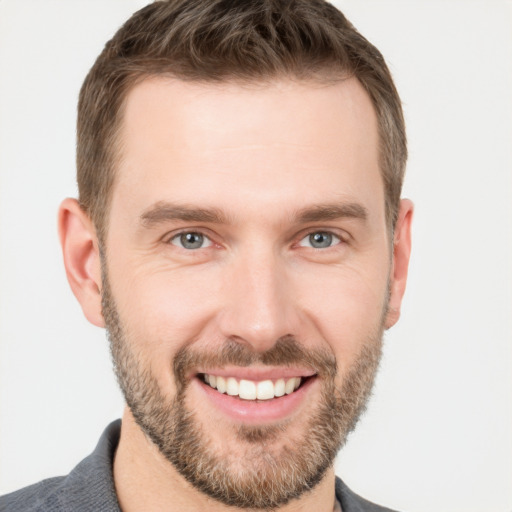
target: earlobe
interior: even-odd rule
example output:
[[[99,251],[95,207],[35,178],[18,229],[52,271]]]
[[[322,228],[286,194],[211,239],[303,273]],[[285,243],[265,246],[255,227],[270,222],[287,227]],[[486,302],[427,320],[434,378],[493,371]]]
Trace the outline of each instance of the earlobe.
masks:
[[[385,324],[386,330],[391,327],[399,320],[402,300],[406,286],[411,248],[411,227],[413,212],[413,203],[407,199],[403,199],[400,203],[400,208],[394,234],[393,247],[393,260],[390,278],[390,293],[388,307]]]
[[[58,220],[59,235],[67,278],[73,292],[79,302],[86,317],[92,323],[100,327],[105,327],[101,309],[101,264],[98,241],[93,224],[76,199],[69,198],[64,200],[60,206]]]

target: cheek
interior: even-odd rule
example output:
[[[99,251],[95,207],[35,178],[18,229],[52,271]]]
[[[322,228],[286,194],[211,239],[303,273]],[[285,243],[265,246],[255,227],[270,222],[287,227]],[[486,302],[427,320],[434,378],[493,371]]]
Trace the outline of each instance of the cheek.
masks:
[[[316,330],[335,355],[340,369],[350,366],[360,353],[362,346],[380,336],[385,307],[387,302],[387,268],[368,268],[364,271],[353,267],[342,268],[320,269],[319,272],[309,272],[301,278],[300,295],[303,310]]]
[[[204,286],[205,281],[194,272],[172,272],[132,266],[128,272],[120,263],[116,266],[112,263],[109,279],[123,331],[125,341],[143,369],[150,369],[162,393],[170,399],[176,394],[176,385],[173,369],[173,363],[177,352],[185,346],[204,336],[205,326],[211,316],[211,300],[214,296],[211,290]]]
[[[213,339],[213,332],[205,336],[208,331],[219,291],[205,284],[209,282],[220,282],[220,277],[207,279],[203,273],[192,270],[179,272],[159,271],[149,272],[147,268],[143,271],[131,270],[129,278],[116,280],[115,285],[113,276],[111,285],[125,333],[133,350],[142,353],[150,363],[153,372],[164,390],[173,383],[172,364],[175,354],[184,346],[190,345],[200,338]]]

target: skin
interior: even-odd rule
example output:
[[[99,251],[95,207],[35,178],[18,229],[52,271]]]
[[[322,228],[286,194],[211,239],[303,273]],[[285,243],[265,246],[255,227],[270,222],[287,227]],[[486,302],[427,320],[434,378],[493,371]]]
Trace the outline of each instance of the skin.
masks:
[[[113,193],[106,243],[106,256],[111,290],[131,344],[152,371],[169,400],[177,393],[170,366],[177,351],[186,345],[213,351],[230,337],[258,352],[265,352],[282,336],[293,335],[307,347],[327,350],[335,356],[338,366],[337,387],[357,357],[365,341],[381,328],[385,310],[384,328],[392,327],[398,319],[407,276],[410,247],[411,201],[402,200],[394,235],[386,229],[383,184],[378,163],[377,119],[368,95],[355,78],[329,86],[284,79],[265,84],[199,84],[154,77],[138,84],[128,95],[121,133],[123,149]],[[116,489],[123,510],[228,510],[190,486],[141,431],[127,407],[114,466]],[[93,224],[74,199],[66,199],[61,205],[59,225],[67,276],[88,320],[104,328],[101,310],[101,271],[98,244]],[[234,420],[214,408],[195,385],[187,390],[187,406],[197,414],[218,452],[245,453],[234,437]],[[140,219],[165,203],[203,209],[214,209],[225,217],[222,222],[169,219],[148,223]],[[330,468],[318,486],[282,509],[332,511],[334,499],[334,469]],[[302,434],[303,418],[313,411],[320,392],[320,382],[313,382],[297,408],[286,418],[288,439]],[[359,213],[332,218],[302,219],[297,215],[305,208],[315,209],[326,205],[356,208]],[[182,248],[176,235],[183,230],[204,233],[212,243],[196,251]],[[319,250],[309,246],[309,233],[328,232],[335,235],[332,246]],[[285,441],[280,437],[273,441],[276,449]]]

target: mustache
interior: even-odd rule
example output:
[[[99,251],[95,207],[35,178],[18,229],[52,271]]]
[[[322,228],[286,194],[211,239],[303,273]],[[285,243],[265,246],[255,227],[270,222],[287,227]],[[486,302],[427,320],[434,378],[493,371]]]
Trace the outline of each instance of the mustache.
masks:
[[[186,377],[194,369],[200,367],[224,367],[229,365],[246,367],[257,364],[268,366],[299,366],[313,371],[320,377],[333,379],[337,372],[337,364],[333,353],[325,349],[313,348],[307,348],[290,335],[279,338],[271,348],[264,352],[257,352],[251,349],[247,344],[238,342],[234,339],[227,339],[220,349],[210,352],[203,350],[199,351],[193,350],[190,346],[186,346],[179,350],[173,361],[173,369],[177,385],[186,387]]]

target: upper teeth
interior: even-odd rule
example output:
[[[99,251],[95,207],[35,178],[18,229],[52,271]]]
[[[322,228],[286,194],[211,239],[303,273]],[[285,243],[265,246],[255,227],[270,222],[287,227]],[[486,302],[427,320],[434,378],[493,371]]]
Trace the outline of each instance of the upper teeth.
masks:
[[[267,380],[257,382],[243,379],[239,381],[233,377],[226,378],[219,376],[204,374],[204,379],[212,388],[216,389],[220,392],[233,396],[238,396],[243,399],[248,400],[257,400],[255,399],[265,400],[291,393],[299,387],[301,383],[301,377],[294,377],[287,379],[280,378],[275,381]]]

